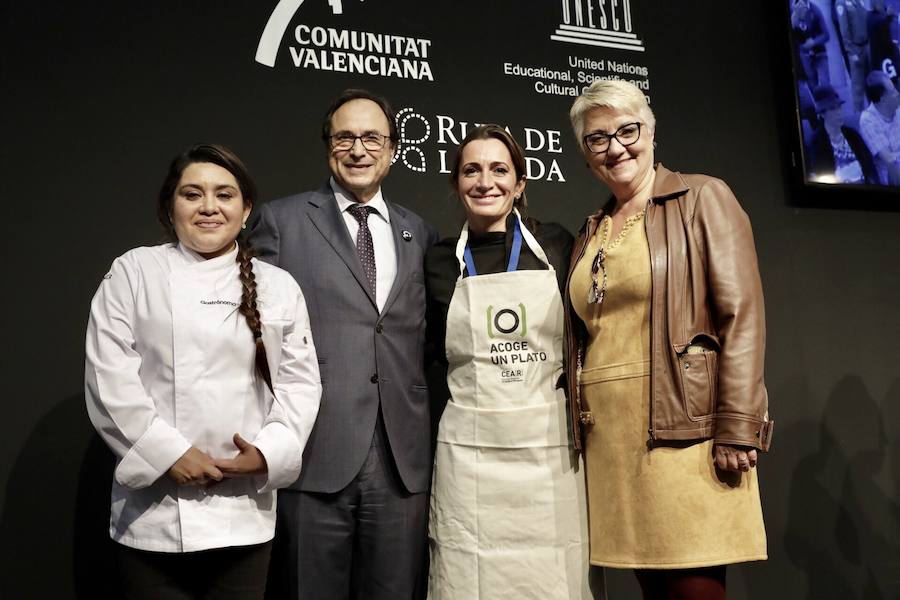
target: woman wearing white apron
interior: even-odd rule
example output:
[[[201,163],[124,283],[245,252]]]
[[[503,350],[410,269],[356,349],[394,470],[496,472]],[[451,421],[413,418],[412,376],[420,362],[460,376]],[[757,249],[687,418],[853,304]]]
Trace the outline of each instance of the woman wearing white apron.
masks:
[[[496,124],[474,128],[460,146],[451,177],[467,215],[459,240],[446,240],[433,247],[426,259],[429,295],[429,331],[437,346],[444,340],[447,363],[447,401],[438,430],[429,527],[431,557],[428,592],[432,600],[457,600],[505,598],[564,599],[592,598],[588,583],[588,543],[583,472],[568,432],[565,394],[561,387],[563,311],[560,289],[573,238],[559,226],[529,223],[552,249],[553,261],[515,209],[524,205],[525,163],[522,150],[511,136]]]
[[[116,543],[122,596],[130,600],[263,599],[275,521],[276,489],[289,485],[299,476],[303,450],[317,415],[321,388],[306,306],[299,286],[287,272],[255,260],[247,244],[235,242],[256,198],[253,183],[241,161],[225,147],[200,144],[174,159],[159,194],[158,215],[173,243],[133,249],[115,260],[93,299],[86,337],[85,393],[89,418],[117,458],[111,494],[110,536]]]

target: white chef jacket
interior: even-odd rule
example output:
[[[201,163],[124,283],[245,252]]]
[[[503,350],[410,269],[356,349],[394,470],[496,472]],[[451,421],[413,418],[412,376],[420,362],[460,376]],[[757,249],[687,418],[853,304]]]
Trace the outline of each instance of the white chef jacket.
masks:
[[[110,534],[115,541],[140,550],[183,552],[267,542],[274,536],[276,500],[275,489],[292,484],[300,473],[302,453],[316,417],[321,394],[321,384],[305,301],[298,285],[286,271],[253,259],[265,347],[276,397],[254,372],[255,344],[244,317],[238,312],[241,296],[236,250],[209,260],[175,243],[135,249],[116,259],[92,301],[86,339],[85,397],[91,422],[118,458],[112,486]],[[201,486],[179,486],[165,473],[192,445],[216,458],[234,457],[238,452],[231,439],[236,432],[260,449],[269,468],[266,475],[228,479],[207,489]]]

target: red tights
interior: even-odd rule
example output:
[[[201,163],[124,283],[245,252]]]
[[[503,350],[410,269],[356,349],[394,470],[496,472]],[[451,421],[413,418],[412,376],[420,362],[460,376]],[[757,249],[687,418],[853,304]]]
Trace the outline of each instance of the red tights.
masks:
[[[692,569],[662,570],[638,569],[634,571],[643,593],[644,600],[726,600],[725,566]]]

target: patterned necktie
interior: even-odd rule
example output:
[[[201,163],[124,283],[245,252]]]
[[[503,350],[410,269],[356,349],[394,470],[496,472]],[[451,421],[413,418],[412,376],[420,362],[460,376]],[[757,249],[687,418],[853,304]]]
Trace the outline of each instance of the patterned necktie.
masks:
[[[374,296],[376,292],[376,268],[373,243],[371,233],[367,221],[369,214],[373,212],[378,212],[374,208],[361,204],[354,204],[346,209],[358,222],[359,226],[356,243],[356,247],[358,255]]]

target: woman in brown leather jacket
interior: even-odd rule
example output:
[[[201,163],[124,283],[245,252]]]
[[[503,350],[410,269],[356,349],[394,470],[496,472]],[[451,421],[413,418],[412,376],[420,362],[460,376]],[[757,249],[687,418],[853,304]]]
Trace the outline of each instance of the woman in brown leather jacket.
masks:
[[[613,192],[613,198],[588,219],[574,246],[566,295],[567,373],[573,428],[586,458],[592,565],[634,569],[646,599],[725,598],[725,565],[768,558],[755,468],[758,451],[767,451],[771,434],[763,376],[765,332],[762,293],[750,223],[726,184],[709,176],[674,173],[654,161],[655,118],[641,90],[624,81],[596,81],[575,101],[569,115],[591,172]]]

